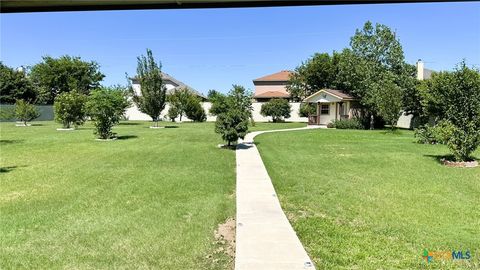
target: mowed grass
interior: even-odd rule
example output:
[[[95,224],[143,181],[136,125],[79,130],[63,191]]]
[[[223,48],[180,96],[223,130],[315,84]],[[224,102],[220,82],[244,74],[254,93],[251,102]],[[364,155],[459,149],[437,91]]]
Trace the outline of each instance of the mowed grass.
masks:
[[[438,158],[449,153],[444,145],[422,145],[414,143],[412,132],[402,130],[398,135],[380,131],[327,130],[322,129],[263,134],[256,138],[260,152],[277,191],[282,205],[307,251],[319,269],[480,269],[480,168],[448,168],[438,163]],[[425,248],[431,251],[471,251],[471,260],[448,261],[436,260],[428,265],[421,257]],[[480,159],[480,151],[476,151],[476,157]]]
[[[165,129],[149,129],[150,123],[128,121],[116,126],[113,131],[119,134],[119,140],[106,142],[95,141],[91,122],[75,131],[56,131],[58,124],[51,122],[38,122],[33,127],[15,127],[13,123],[1,123],[0,198],[0,269],[111,268],[200,269],[224,269],[232,266],[231,258],[215,251],[220,249],[214,238],[214,230],[229,217],[234,217],[235,156],[234,151],[216,148],[222,142],[219,135],[214,133],[214,123],[160,123]],[[295,127],[305,125],[291,123],[275,125],[258,122],[254,130]]]

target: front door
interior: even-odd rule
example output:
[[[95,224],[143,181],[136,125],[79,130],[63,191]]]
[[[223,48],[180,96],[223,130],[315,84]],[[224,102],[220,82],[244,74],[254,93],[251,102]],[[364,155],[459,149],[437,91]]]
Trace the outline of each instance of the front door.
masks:
[[[332,118],[331,117],[331,105],[328,103],[320,103],[319,106],[319,124],[322,125],[326,125],[331,122]]]

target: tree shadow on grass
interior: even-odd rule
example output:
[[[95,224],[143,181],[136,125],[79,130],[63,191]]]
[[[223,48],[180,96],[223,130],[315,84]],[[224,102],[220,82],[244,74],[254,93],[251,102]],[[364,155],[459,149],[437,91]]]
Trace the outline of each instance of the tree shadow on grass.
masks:
[[[164,128],[179,128],[179,126],[173,125],[167,125],[169,126],[164,126]]]
[[[44,126],[44,124],[36,123],[32,123],[31,126]]]
[[[19,143],[23,142],[25,140],[20,140],[12,139],[14,140],[5,139],[1,139],[0,141],[0,145],[6,145],[10,144]]]
[[[0,167],[0,173],[7,173],[17,168],[22,167],[28,167],[24,165],[22,166],[12,166]]]
[[[140,125],[143,123],[129,122],[122,122],[117,125],[132,126]]]
[[[443,161],[443,159],[447,160],[452,161],[454,160],[454,156],[450,154],[444,155],[429,155],[427,154],[423,156],[430,158],[434,160],[438,163],[442,165],[443,165],[442,159]]]
[[[119,140],[125,140],[138,138],[138,136],[134,135],[123,135],[115,137]]]

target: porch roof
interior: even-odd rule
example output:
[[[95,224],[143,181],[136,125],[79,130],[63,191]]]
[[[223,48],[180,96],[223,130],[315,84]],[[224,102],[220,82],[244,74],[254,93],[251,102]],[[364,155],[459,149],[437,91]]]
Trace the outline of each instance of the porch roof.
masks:
[[[304,102],[321,102],[342,101],[347,101],[354,100],[356,99],[352,96],[340,90],[330,89],[322,89],[304,99]],[[334,98],[334,100],[327,99],[327,95]],[[318,97],[322,94],[324,94],[324,98]]]

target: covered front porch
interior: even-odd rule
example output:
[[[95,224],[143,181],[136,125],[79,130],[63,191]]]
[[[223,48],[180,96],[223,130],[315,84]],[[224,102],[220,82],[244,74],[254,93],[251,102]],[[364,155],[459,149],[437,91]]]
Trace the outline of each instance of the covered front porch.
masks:
[[[335,120],[348,119],[352,117],[352,103],[355,99],[353,97],[339,90],[327,89],[323,89],[310,96],[305,99],[304,102],[307,103],[315,104],[316,110],[316,114],[308,116],[308,125],[327,125]]]

